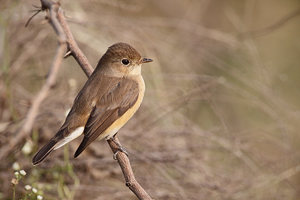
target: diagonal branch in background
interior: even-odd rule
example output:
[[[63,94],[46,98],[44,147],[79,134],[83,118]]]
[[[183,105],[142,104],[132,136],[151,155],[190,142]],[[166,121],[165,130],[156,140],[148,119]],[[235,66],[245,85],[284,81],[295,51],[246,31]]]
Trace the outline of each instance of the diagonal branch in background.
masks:
[[[300,9],[297,9],[297,10],[289,14],[278,21],[271,25],[266,28],[264,28],[260,30],[245,32],[240,34],[241,39],[242,38],[245,38],[246,36],[251,35],[253,37],[257,37],[265,35],[269,33],[278,29],[288,22],[288,21],[297,16],[300,15]]]
[[[5,156],[18,144],[26,137],[30,134],[36,117],[37,116],[39,107],[42,102],[47,96],[51,88],[55,83],[57,74],[59,70],[66,47],[67,38],[62,28],[57,19],[57,12],[59,8],[59,3],[51,3],[49,6],[49,14],[48,19],[50,24],[51,24],[58,36],[59,44],[58,44],[55,56],[51,64],[50,69],[47,80],[39,92],[36,96],[32,101],[31,105],[32,105],[28,112],[24,122],[20,130],[14,138],[10,140],[9,144],[2,148],[0,154],[0,161]]]

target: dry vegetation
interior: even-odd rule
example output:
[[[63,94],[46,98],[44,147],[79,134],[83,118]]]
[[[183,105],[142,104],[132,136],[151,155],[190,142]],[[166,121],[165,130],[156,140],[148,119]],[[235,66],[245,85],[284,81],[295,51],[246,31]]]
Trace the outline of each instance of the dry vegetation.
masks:
[[[300,137],[300,94],[299,89],[300,15],[293,14],[300,6],[300,2],[293,0],[267,0],[263,1],[247,0],[193,0],[189,1],[153,0],[142,1],[134,0],[80,0],[76,1],[62,0],[61,5],[67,15],[72,17],[68,22],[80,47],[94,67],[108,46],[120,41],[128,43],[156,62],[144,66],[143,73],[147,88],[144,101],[138,113],[119,133],[119,139],[127,150],[137,179],[154,199],[265,199],[295,200],[300,198],[300,167],[299,163]],[[73,159],[73,155],[80,142],[81,138],[49,155],[43,164],[33,167],[30,162],[33,154],[58,130],[74,98],[86,80],[84,73],[72,57],[63,61],[57,82],[47,99],[43,102],[31,134],[0,161],[0,199],[12,199],[13,189],[10,182],[14,175],[13,163],[18,162],[27,174],[16,187],[16,198],[22,198],[25,194],[24,185],[29,184],[37,188],[45,199],[137,199],[125,185],[119,166],[113,159],[109,146],[103,141],[95,141],[78,159]],[[56,35],[50,26],[43,22],[45,13],[38,14],[25,29],[24,25],[31,15],[32,5],[40,5],[40,1],[0,0],[0,151],[8,146],[10,140],[16,136],[30,106],[31,101],[44,83],[57,43]],[[28,153],[21,151],[26,142],[33,143],[33,150]]]

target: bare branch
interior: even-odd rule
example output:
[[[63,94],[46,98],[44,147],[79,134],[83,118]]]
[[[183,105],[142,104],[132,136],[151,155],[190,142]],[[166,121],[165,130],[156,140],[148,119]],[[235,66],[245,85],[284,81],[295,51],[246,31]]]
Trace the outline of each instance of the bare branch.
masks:
[[[61,8],[60,7],[58,14],[58,19],[62,26],[68,38],[68,50],[71,52],[67,54],[71,54],[78,63],[88,78],[91,75],[94,69],[93,68],[90,64],[86,57],[79,48],[76,42],[75,41],[73,36],[68,25],[67,25],[64,14]]]
[[[62,28],[57,19],[57,12],[59,8],[59,3],[50,3],[48,8],[49,10],[49,22],[55,30],[58,36],[59,44],[58,44],[55,56],[51,64],[49,74],[47,79],[45,83],[39,92],[36,96],[32,101],[32,105],[28,112],[25,120],[23,125],[20,130],[14,138],[10,141],[9,145],[3,147],[0,153],[0,160],[12,150],[15,146],[21,142],[21,140],[29,135],[32,129],[34,121],[37,115],[39,107],[42,102],[47,96],[51,88],[55,83],[57,74],[65,52],[66,50],[66,36]],[[42,7],[44,7],[43,0],[42,3]]]
[[[64,29],[64,30],[68,37],[68,49],[67,56],[72,55],[81,67],[85,73],[88,77],[92,74],[93,70],[93,69],[85,56],[79,48],[65,20],[65,17],[61,8],[58,13],[58,18]],[[126,186],[128,186],[131,191],[140,199],[147,200],[151,200],[151,198],[135,179],[130,163],[130,162],[126,154],[122,152],[119,152],[116,157],[121,168],[126,181]],[[108,143],[115,154],[117,150],[118,150],[118,148],[115,143],[108,139]],[[118,143],[119,142],[116,136],[115,139]]]
[[[46,82],[40,91],[37,95],[32,102],[32,106],[28,112],[27,117],[25,121],[23,126],[20,131],[14,139],[10,141],[10,145],[6,145],[8,146],[0,152],[0,159],[5,155],[21,141],[24,137],[28,136],[32,128],[33,124],[38,112],[39,107],[41,103],[45,98],[48,94],[50,89],[54,85],[59,68],[63,58],[66,51],[66,47],[68,47],[68,53],[65,55],[72,55],[81,67],[85,73],[88,77],[93,73],[93,69],[85,56],[79,48],[75,41],[73,36],[65,20],[64,14],[58,3],[56,3],[51,0],[41,0],[42,5],[41,10],[49,10],[49,14],[48,18],[49,22],[52,26],[58,36],[59,44],[57,48],[56,54],[51,65],[50,70],[49,76]],[[135,179],[129,160],[126,154],[119,152],[116,157],[121,168],[126,181],[126,186],[140,199],[147,200],[151,200],[151,198]],[[117,152],[118,148],[115,143],[108,139],[108,143],[114,153]],[[117,138],[115,136],[115,140],[119,142]],[[30,18],[31,20],[34,16]]]
[[[126,186],[141,200],[152,200],[152,199],[140,185],[136,180],[134,176],[134,174],[131,167],[130,162],[126,154],[122,152],[118,152],[116,156],[116,158],[120,166],[124,176],[126,182]],[[107,140],[107,141],[111,148],[114,154],[115,153],[119,150],[119,148],[113,140]],[[120,144],[119,140],[115,137],[113,138]]]

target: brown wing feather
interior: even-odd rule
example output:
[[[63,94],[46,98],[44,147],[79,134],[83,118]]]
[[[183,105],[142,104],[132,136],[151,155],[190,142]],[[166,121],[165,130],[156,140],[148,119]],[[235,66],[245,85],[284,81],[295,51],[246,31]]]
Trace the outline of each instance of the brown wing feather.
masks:
[[[89,118],[86,124],[84,131],[84,138],[77,150],[74,157],[77,157],[83,150],[109,127],[118,119],[129,109],[135,104],[138,98],[139,94],[139,89],[138,84],[136,81],[124,78],[115,80],[119,80],[111,90],[106,95],[101,97],[98,101]]]

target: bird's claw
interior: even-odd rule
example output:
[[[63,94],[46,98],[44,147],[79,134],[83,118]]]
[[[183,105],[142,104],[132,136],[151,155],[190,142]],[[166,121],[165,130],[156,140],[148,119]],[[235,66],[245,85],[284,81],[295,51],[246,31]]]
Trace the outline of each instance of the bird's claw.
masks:
[[[129,155],[125,148],[120,145],[121,144],[117,142],[114,138],[113,136],[111,139],[118,147],[118,150],[114,153],[113,158],[114,160],[118,159],[116,158],[118,153],[121,152],[125,153],[127,156]]]
[[[127,156],[129,155],[125,148],[121,146],[119,146],[119,148],[113,155],[113,159],[116,160],[118,159],[116,158],[118,153],[121,152],[125,153]]]

